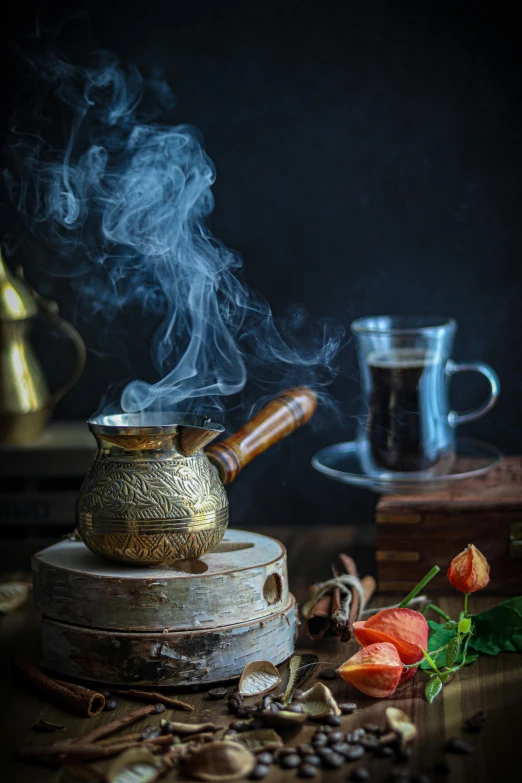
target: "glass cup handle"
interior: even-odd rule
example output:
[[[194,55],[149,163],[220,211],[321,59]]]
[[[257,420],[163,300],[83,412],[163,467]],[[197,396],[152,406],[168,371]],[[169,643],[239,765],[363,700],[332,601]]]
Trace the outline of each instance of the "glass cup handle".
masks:
[[[491,386],[491,392],[487,401],[479,408],[461,413],[454,411],[450,411],[448,418],[449,424],[454,427],[479,418],[486,414],[495,404],[500,392],[500,384],[499,379],[495,371],[487,364],[480,362],[457,363],[450,360],[446,366],[446,373],[450,377],[460,372],[472,371],[473,372],[479,372],[487,378]]]

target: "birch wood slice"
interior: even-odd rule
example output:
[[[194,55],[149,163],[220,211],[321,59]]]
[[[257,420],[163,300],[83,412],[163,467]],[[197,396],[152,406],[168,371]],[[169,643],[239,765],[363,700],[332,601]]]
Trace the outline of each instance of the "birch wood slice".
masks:
[[[85,627],[137,631],[161,630],[166,631],[221,627],[246,620],[251,621],[277,612],[288,604],[288,584],[285,548],[281,543],[269,537],[249,532],[229,529],[216,549],[200,559],[175,563],[170,566],[134,568],[107,562],[97,557],[81,542],[64,540],[36,554],[32,560],[35,606],[48,618]]]
[[[294,598],[291,594],[286,606],[262,620],[243,622],[214,629],[168,633],[136,633],[94,630],[42,618],[42,665],[62,675],[114,685],[159,686],[180,686],[218,682],[239,677],[245,665],[253,660],[266,659],[278,665],[293,654],[297,629],[297,612]]]

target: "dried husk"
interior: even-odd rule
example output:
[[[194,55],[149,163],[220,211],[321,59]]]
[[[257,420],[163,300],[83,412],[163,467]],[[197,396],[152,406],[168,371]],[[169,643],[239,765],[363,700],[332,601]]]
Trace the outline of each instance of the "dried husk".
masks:
[[[45,732],[58,732],[65,731],[65,725],[50,722],[40,718],[33,726],[33,730]]]
[[[213,723],[209,722],[198,724],[192,724],[177,722],[162,720],[160,724],[162,728],[168,728],[169,733],[176,735],[183,736],[205,732],[213,732],[217,731],[219,727]]]
[[[307,715],[312,718],[322,718],[329,714],[333,714],[337,716],[341,715],[341,711],[336,702],[329,688],[322,683],[316,683],[313,687],[299,696],[297,702],[302,705]]]
[[[105,783],[151,783],[157,779],[163,771],[161,763],[153,754],[144,749],[136,748],[132,748],[123,753],[114,761],[110,765],[104,775],[104,779]]]
[[[183,772],[197,780],[213,782],[214,781],[230,781],[248,777],[256,765],[256,758],[246,747],[238,742],[225,740],[217,742],[208,743],[197,749],[187,758],[183,762]]]
[[[297,713],[285,710],[281,710],[277,712],[270,710],[263,710],[255,713],[255,718],[261,721],[267,726],[277,729],[294,728],[302,724],[308,717],[307,712]]]
[[[283,747],[283,742],[280,736],[271,728],[266,728],[262,729],[255,729],[248,731],[241,732],[237,737],[237,741],[244,745],[251,751],[254,752],[275,750]]]
[[[8,614],[14,611],[23,605],[27,599],[29,594],[29,587],[27,584],[18,582],[4,582],[0,584],[0,614]]]
[[[269,661],[252,661],[244,668],[239,681],[238,689],[240,694],[246,697],[262,695],[272,690],[281,683],[281,678],[276,666]]]
[[[398,708],[390,707],[385,710],[386,719],[389,729],[396,734],[400,741],[401,745],[405,745],[413,740],[417,735],[417,731],[416,727],[412,722],[410,717],[404,712]]]
[[[286,705],[291,701],[294,691],[302,685],[312,674],[319,659],[317,655],[311,654],[293,655],[289,662],[289,678],[282,700],[283,704]]]

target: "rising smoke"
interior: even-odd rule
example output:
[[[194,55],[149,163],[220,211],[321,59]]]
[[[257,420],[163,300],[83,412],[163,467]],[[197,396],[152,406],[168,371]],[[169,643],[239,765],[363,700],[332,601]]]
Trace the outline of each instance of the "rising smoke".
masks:
[[[49,272],[71,276],[80,294],[80,308],[87,314],[113,321],[126,309],[139,306],[140,317],[162,317],[151,348],[159,379],[151,382],[139,379],[129,382],[122,392],[120,406],[126,412],[223,407],[223,397],[240,392],[249,377],[266,393],[297,382],[323,388],[335,378],[334,362],[343,332],[327,320],[307,329],[307,337],[298,339],[293,322],[276,325],[268,304],[240,281],[241,259],[213,236],[205,222],[214,205],[211,187],[215,179],[215,168],[203,148],[199,132],[189,125],[170,126],[159,121],[175,104],[167,84],[157,76],[146,79],[135,69],[123,69],[116,58],[106,53],[96,54],[96,64],[79,68],[53,53],[33,67],[37,86],[32,98],[34,110],[29,125],[19,112],[14,122],[5,177],[11,199],[34,235],[54,249],[62,260]],[[49,101],[54,108],[53,120],[45,113]],[[57,124],[56,107],[62,119]]]

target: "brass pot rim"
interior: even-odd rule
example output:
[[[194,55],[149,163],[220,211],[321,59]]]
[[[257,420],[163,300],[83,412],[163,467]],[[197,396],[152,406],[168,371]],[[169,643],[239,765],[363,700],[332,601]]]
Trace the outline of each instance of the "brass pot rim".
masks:
[[[94,416],[87,421],[90,431],[97,435],[175,435],[182,428],[204,429],[217,435],[222,433],[225,429],[223,425],[211,421],[209,416],[172,411],[164,412],[126,413]]]

